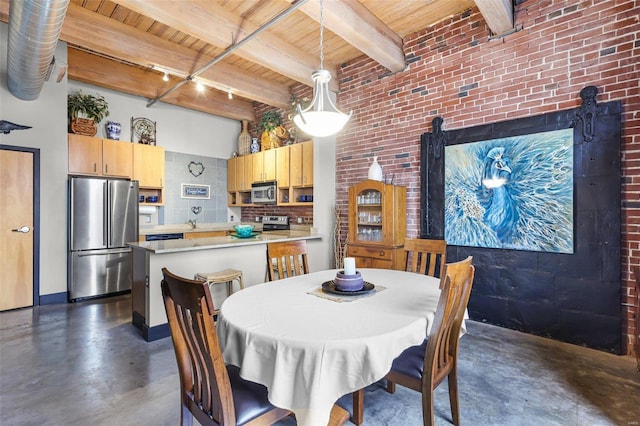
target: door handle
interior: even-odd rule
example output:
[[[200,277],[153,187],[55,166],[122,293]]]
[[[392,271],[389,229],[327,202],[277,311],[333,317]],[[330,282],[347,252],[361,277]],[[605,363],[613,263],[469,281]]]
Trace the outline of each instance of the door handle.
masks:
[[[12,232],[28,233],[30,231],[30,227],[28,226],[23,226],[21,227],[16,229],[12,229]]]

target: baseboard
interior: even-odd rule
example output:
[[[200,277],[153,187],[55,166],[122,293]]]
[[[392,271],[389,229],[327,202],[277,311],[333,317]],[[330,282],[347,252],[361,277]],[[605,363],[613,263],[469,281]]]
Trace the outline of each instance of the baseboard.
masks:
[[[62,292],[60,293],[56,293],[44,295],[39,296],[39,305],[59,304],[63,303],[67,303],[68,299],[68,292]]]
[[[170,330],[168,324],[162,324],[157,326],[151,327],[145,324],[145,321],[143,316],[136,312],[132,312],[132,324],[141,331],[144,339],[149,342],[165,338],[170,336]]]

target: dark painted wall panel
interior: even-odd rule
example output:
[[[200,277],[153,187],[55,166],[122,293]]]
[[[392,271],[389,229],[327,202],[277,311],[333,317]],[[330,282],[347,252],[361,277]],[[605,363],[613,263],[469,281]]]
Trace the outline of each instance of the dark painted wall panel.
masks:
[[[472,255],[476,266],[475,280],[469,304],[469,315],[473,319],[611,352],[621,353],[621,280],[620,261],[621,217],[620,102],[614,102],[598,105],[594,99],[580,108],[498,123],[442,132],[440,128],[421,136],[421,168],[428,177],[423,176],[421,198],[421,238],[442,238],[444,233],[444,147],[438,153],[435,142],[444,140],[444,146],[525,134],[570,128],[574,127],[574,254],[564,254],[452,246],[448,247],[448,261],[456,261]],[[596,117],[595,121],[583,126],[590,116]],[[584,132],[591,127],[596,133]]]

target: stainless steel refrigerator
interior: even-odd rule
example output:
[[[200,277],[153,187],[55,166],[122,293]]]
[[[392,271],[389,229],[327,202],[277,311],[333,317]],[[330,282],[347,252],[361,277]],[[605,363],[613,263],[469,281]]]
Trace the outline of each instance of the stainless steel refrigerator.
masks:
[[[68,265],[68,282],[69,300],[74,300],[131,290],[131,249],[125,243],[138,241],[138,181],[76,177],[70,177],[69,182],[69,242]]]

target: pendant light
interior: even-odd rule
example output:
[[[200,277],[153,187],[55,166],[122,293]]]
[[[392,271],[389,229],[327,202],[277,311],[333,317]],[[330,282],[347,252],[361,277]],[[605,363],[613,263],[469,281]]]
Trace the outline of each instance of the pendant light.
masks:
[[[351,117],[352,113],[346,114],[339,111],[331,99],[329,91],[328,84],[331,79],[331,73],[327,70],[323,69],[324,53],[323,55],[323,31],[324,27],[323,16],[323,0],[320,0],[320,69],[316,71],[311,75],[314,82],[314,92],[311,104],[303,111],[299,103],[297,109],[297,113],[294,117],[294,122],[301,130],[310,135],[320,137],[324,137],[332,135],[341,130]]]

